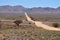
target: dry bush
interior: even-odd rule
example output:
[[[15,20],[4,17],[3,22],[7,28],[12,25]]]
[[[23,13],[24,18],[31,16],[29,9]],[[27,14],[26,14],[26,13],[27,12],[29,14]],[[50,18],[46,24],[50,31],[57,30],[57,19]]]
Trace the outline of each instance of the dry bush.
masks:
[[[59,27],[59,24],[57,23],[53,23],[54,28],[55,27]]]
[[[14,21],[14,22],[18,27],[21,22],[22,24],[22,20],[18,20]]]

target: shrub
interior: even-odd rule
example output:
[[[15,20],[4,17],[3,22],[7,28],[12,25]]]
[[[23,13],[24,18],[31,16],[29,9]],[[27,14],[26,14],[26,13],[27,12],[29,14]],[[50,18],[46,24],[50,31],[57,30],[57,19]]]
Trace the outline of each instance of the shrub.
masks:
[[[0,21],[0,29],[2,25],[2,21]]]
[[[30,16],[31,19],[35,21],[35,19],[34,18]]]
[[[21,22],[22,24],[22,20],[18,20],[14,21],[14,22],[18,27]]]
[[[54,28],[55,27],[59,27],[59,24],[57,23],[53,23]]]
[[[31,22],[28,23],[31,24]]]

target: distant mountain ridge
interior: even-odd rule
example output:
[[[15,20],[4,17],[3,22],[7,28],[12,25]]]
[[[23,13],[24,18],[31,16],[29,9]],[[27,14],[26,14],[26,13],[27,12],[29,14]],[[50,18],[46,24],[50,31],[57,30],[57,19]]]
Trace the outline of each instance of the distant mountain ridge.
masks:
[[[14,6],[4,5],[6,6],[0,6],[0,13],[22,13],[26,12],[33,13],[60,13],[60,7],[56,8],[44,7],[36,7],[30,8],[26,8],[20,5]]]

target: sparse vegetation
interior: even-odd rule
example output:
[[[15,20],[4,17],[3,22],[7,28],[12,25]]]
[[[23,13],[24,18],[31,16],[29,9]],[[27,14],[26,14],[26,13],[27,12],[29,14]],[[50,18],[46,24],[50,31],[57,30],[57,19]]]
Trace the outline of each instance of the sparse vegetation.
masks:
[[[30,16],[30,18],[35,21],[36,20],[36,21],[42,21],[44,24],[51,26],[53,25],[54,27],[56,27],[56,28],[59,27],[59,23],[54,23],[54,22],[60,22],[60,13],[59,13],[59,9],[56,8],[56,9],[53,8],[53,9],[51,8],[51,9],[49,8],[46,9],[46,8],[32,8],[30,9],[30,8],[25,8],[21,6],[21,8],[19,8],[20,6],[13,6],[12,7],[11,6],[9,7],[9,6],[5,6],[5,7],[4,6],[1,6],[0,10],[1,12],[0,12],[0,18],[1,20],[10,20],[10,21],[4,21],[2,25],[2,21],[0,21],[0,34],[7,34],[8,36],[3,36],[3,37],[0,37],[0,40],[60,40],[60,31],[49,31],[49,30],[45,30],[46,29],[38,28],[38,27],[36,27],[36,25],[34,25],[34,23],[36,24],[35,22],[34,23],[28,22],[28,20],[26,19],[26,17],[25,17],[24,13],[26,11],[27,13],[30,13],[30,14],[28,14]],[[21,24],[22,22],[24,22],[23,24],[25,23],[25,24],[27,24],[27,25],[21,25],[21,26],[19,24]],[[22,21],[22,19],[27,21]],[[12,21],[12,20],[15,20],[15,21]],[[57,12],[55,12],[56,10]],[[29,24],[31,24],[30,26]],[[21,20],[18,20],[21,19]],[[45,26],[42,26],[45,27]],[[8,8],[6,9],[6,8]],[[30,15],[30,14],[32,14]],[[14,24],[14,23],[16,23]],[[23,26],[21,27],[21,26]],[[26,22],[26,23],[25,22]],[[20,27],[19,27],[20,26]],[[0,36],[1,36],[1,35]]]
[[[2,25],[2,21],[0,21],[0,29]]]
[[[55,27],[59,27],[59,24],[57,23],[53,23],[54,28]]]
[[[2,29],[0,32],[1,33],[8,34],[10,36],[5,36],[5,39],[8,40],[28,40],[26,39],[31,40],[60,40],[60,32],[56,31],[58,32],[54,31],[48,31],[44,29],[36,27],[37,26],[31,26],[33,27],[27,26],[23,26],[18,29]],[[0,37],[0,39],[1,39],[1,38]],[[3,37],[3,39],[4,39],[4,38]]]
[[[31,24],[31,22],[28,23]]]
[[[22,20],[18,20],[14,21],[14,22],[18,27],[21,22],[22,24]]]
[[[34,19],[31,15],[30,17],[31,19],[35,21],[35,17]]]

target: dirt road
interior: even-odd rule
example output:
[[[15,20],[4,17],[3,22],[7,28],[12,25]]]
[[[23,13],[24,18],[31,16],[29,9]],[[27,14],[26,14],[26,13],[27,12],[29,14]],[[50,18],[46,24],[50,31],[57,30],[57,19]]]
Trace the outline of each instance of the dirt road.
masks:
[[[44,29],[49,30],[60,31],[60,29],[58,28],[53,27],[46,25],[39,21],[35,21],[31,20],[31,18],[26,14],[28,13],[25,13],[27,20],[33,23],[36,23],[34,24],[38,27],[42,27]]]

